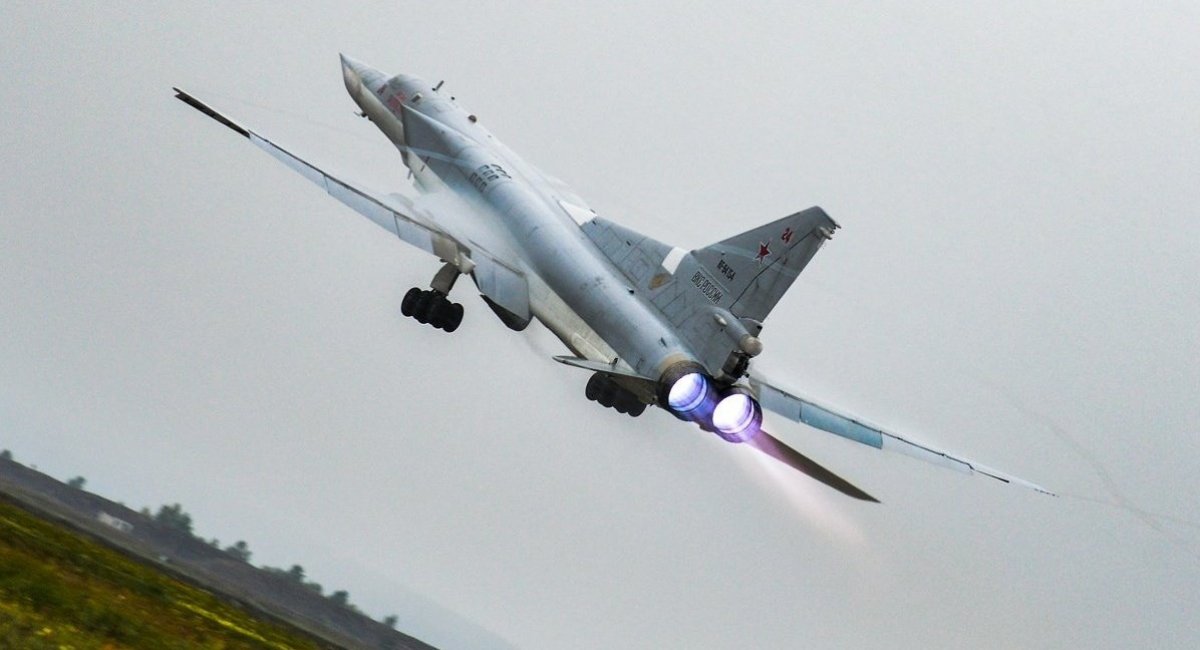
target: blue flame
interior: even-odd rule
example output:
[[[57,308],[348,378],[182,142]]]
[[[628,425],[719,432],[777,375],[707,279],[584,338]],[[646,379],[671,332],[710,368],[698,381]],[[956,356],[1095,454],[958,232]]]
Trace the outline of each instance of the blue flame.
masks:
[[[707,378],[702,373],[689,373],[681,377],[672,384],[668,393],[668,405],[671,410],[681,414],[685,414],[699,407],[707,395],[709,386]]]
[[[712,418],[713,426],[722,437],[733,442],[742,442],[756,436],[760,430],[762,419],[762,413],[758,404],[751,396],[741,392],[731,392],[723,397],[717,404],[713,411]]]

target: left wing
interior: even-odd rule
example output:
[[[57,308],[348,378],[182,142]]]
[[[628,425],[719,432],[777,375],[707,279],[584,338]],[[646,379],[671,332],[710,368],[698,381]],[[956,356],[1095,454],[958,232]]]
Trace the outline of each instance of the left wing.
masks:
[[[407,199],[398,195],[382,197],[331,174],[306,161],[219,112],[181,89],[174,88],[177,98],[247,139],[253,144],[323,189],[334,198],[395,235],[400,239],[455,266],[462,273],[471,273],[482,294],[526,322],[531,318],[527,280],[521,271],[478,246],[468,247],[429,219],[418,216]]]
[[[763,408],[794,421],[879,449],[894,451],[966,473],[978,473],[1004,482],[1022,486],[1052,496],[1057,496],[1045,488],[1028,481],[908,439],[869,424],[848,415],[841,414],[828,407],[784,391],[752,375],[750,379],[750,386]]]

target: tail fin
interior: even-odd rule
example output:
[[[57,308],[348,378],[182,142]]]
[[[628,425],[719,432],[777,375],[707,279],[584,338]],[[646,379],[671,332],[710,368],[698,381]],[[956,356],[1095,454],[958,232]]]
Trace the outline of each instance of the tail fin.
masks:
[[[670,246],[598,217],[582,225],[582,229],[634,286],[639,286],[698,355],[698,360],[716,376],[723,373],[735,379],[744,373],[749,353],[742,345],[745,334],[758,335],[763,321],[837,225],[820,207],[814,207],[690,253]]]
[[[819,207],[813,207],[695,251],[683,259],[676,274],[699,288],[711,301],[741,318],[762,322],[823,244],[839,226]]]

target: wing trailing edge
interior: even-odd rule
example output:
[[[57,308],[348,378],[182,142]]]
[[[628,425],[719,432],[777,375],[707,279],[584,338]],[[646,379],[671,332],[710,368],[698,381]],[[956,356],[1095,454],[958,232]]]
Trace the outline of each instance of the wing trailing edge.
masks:
[[[1003,482],[1024,487],[1047,495],[1056,496],[1053,492],[1039,485],[975,462],[908,439],[822,405],[780,389],[756,376],[750,375],[750,386],[762,407],[788,419],[874,448],[897,452],[944,467],[965,473],[978,473]]]

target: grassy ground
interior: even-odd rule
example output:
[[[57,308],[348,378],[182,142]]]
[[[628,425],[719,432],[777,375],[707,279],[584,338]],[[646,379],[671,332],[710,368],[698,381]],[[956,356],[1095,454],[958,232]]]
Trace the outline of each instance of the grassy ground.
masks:
[[[37,517],[0,498],[0,648],[68,650],[142,648],[157,649],[316,649],[322,646],[275,623],[261,621],[213,595],[179,581],[150,566]]]

